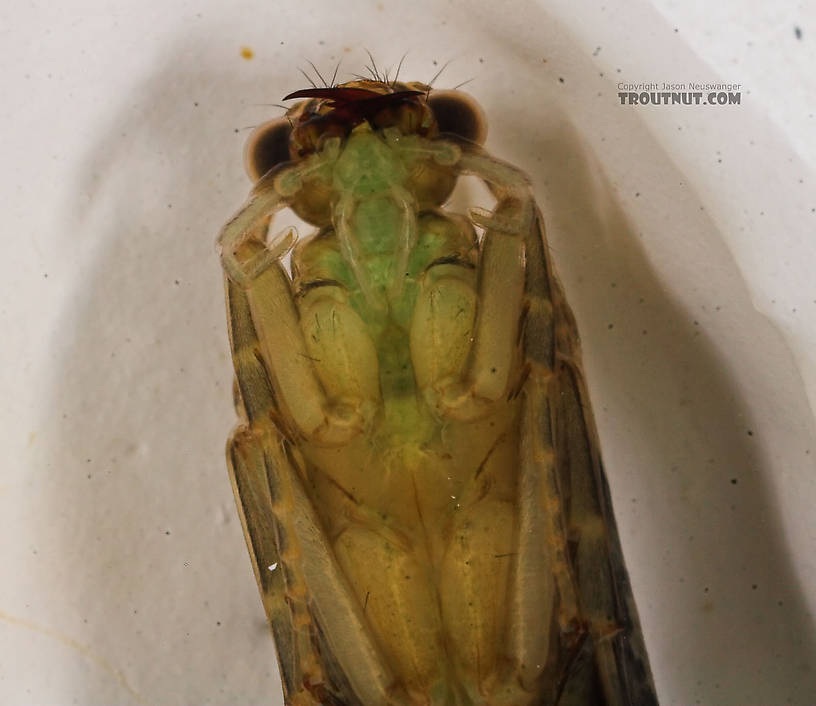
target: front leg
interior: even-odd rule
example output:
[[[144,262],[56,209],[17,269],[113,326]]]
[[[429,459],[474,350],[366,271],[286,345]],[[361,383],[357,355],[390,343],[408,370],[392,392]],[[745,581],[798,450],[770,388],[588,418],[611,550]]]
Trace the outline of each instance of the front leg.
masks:
[[[480,417],[506,395],[514,375],[514,365],[518,355],[518,335],[523,309],[525,271],[524,262],[524,238],[535,218],[535,210],[526,177],[519,171],[473,148],[462,153],[458,164],[463,172],[475,174],[484,180],[500,198],[493,213],[473,212],[471,218],[475,224],[485,228],[478,268],[478,291],[475,302],[462,272],[451,273],[446,276],[426,276],[416,308],[412,328],[412,355],[418,380],[430,405],[442,416],[466,421]],[[454,350],[455,342],[463,343],[470,349],[466,362],[461,356],[461,344]],[[427,342],[436,340],[440,344],[428,346]]]
[[[225,227],[218,241],[223,265],[229,279],[245,291],[264,363],[274,381],[282,412],[298,435],[320,444],[342,444],[366,428],[376,407],[379,391],[370,385],[363,389],[346,389],[339,399],[329,395],[315,372],[313,349],[305,340],[299,310],[294,298],[291,278],[281,260],[295,242],[292,231],[267,247],[264,238],[271,216],[286,205],[291,184],[301,181],[297,166],[276,175],[264,177],[256,185],[250,198],[241,210]],[[334,332],[338,321],[337,309],[329,308],[328,313]],[[349,358],[359,351],[349,351]],[[362,340],[358,334],[353,340]]]

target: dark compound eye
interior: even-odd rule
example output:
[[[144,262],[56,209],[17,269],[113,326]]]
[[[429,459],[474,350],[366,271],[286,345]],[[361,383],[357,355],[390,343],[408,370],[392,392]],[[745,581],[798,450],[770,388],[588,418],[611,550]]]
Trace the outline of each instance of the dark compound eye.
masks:
[[[428,103],[434,114],[441,133],[451,133],[477,144],[483,144],[486,138],[487,130],[487,122],[480,106],[471,98],[462,92],[453,90],[432,90],[429,96]]]
[[[288,120],[284,119],[277,119],[263,124],[255,129],[246,142],[244,156],[245,169],[251,180],[257,181],[271,169],[281,163],[290,161],[289,140],[292,128]]]

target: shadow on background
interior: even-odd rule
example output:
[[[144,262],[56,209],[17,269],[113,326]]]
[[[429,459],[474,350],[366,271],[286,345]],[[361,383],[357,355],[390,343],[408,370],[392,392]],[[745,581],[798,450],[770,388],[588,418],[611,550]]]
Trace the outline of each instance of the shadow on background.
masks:
[[[232,497],[224,456],[225,441],[234,420],[221,269],[214,248],[216,233],[249,192],[240,161],[244,136],[240,115],[269,113],[270,109],[242,105],[248,95],[269,102],[278,99],[266,83],[241,77],[241,63],[232,71],[208,68],[207,44],[193,43],[174,50],[163,68],[131,94],[109,132],[100,136],[95,150],[87,156],[85,182],[77,185],[77,207],[66,237],[95,246],[95,256],[73,300],[66,302],[62,329],[54,335],[63,353],[54,382],[50,452],[58,471],[46,512],[61,516],[59,583],[53,586],[74,609],[72,637],[105,658],[111,673],[77,671],[74,687],[77,704],[142,703],[156,704],[274,703],[280,692],[276,661]],[[188,57],[185,64],[202,66],[196,71],[178,66],[178,56]]]

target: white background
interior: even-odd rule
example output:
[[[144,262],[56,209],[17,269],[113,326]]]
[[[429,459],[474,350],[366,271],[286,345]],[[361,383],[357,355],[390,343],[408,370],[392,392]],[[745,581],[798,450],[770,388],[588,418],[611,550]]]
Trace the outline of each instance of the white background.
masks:
[[[550,246],[581,327],[588,375],[620,529],[661,704],[811,704],[816,690],[814,611],[816,604],[816,438],[813,411],[816,406],[816,72],[816,7],[792,1],[708,3],[634,0],[599,3],[544,2],[246,1],[228,2],[111,1],[7,4],[0,12],[0,133],[2,232],[0,322],[2,340],[0,527],[0,703],[6,705],[279,704],[275,659],[228,483],[222,449],[234,419],[220,268],[212,245],[219,226],[238,208],[249,187],[240,167],[244,129],[278,113],[270,104],[303,85],[307,59],[329,74],[341,57],[340,79],[362,70],[367,47],[383,66],[394,66],[407,51],[402,77],[426,81],[449,59],[437,86],[467,84],[490,118],[489,149],[530,173],[549,224]],[[743,104],[727,107],[623,107],[617,102],[617,81],[739,81]]]

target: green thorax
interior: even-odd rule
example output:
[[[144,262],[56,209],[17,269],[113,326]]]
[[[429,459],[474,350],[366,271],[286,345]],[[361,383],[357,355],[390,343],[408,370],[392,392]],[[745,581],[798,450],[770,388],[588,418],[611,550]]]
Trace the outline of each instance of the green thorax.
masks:
[[[343,253],[370,309],[381,312],[398,306],[405,272],[399,272],[415,244],[416,222],[416,202],[407,186],[408,173],[401,154],[378,133],[373,132],[366,126],[362,126],[351,134],[344,144],[332,170],[333,188],[338,197],[334,209],[333,220]]]
[[[407,187],[408,172],[403,155],[378,134],[362,126],[346,140],[332,170],[333,186],[338,196],[334,220],[335,228],[352,281],[350,289],[351,304],[367,325],[378,352],[382,393],[385,400],[408,397],[415,394],[408,336],[411,315],[417,296],[417,273],[410,262],[410,255],[416,244],[417,217],[415,200]]]

